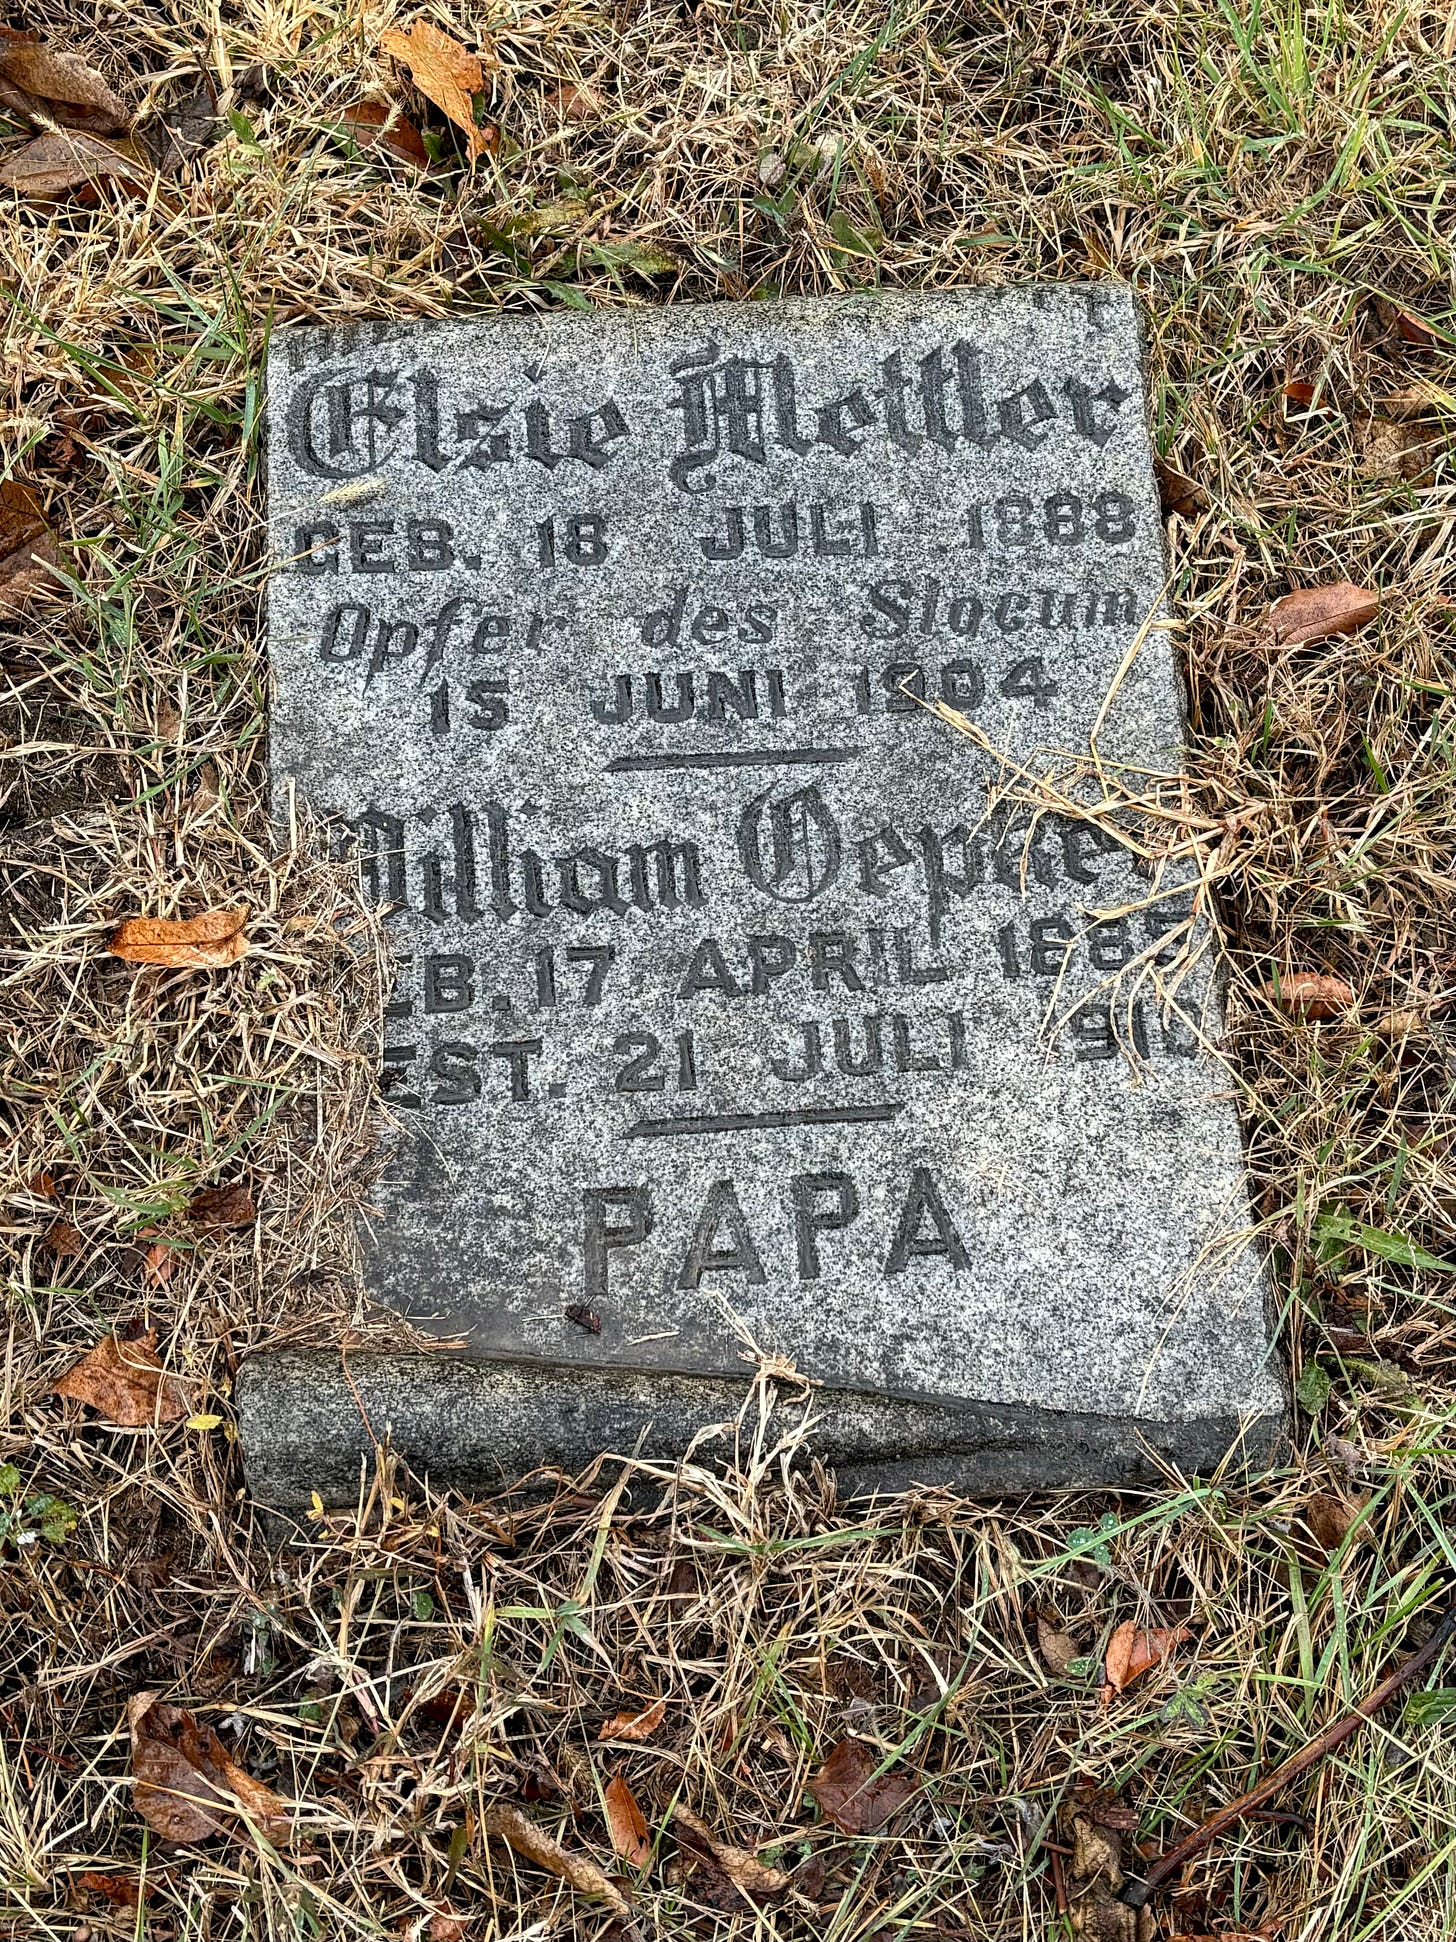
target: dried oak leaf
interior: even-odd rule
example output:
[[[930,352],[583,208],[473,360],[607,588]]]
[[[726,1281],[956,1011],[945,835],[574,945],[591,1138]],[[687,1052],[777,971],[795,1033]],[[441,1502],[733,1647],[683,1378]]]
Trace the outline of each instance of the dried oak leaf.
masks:
[[[208,1230],[251,1225],[256,1219],[257,1210],[251,1193],[242,1183],[234,1182],[200,1190],[190,1201],[187,1210],[189,1219],[198,1229]]]
[[[0,26],[0,108],[31,122],[48,121],[99,135],[122,133],[129,127],[129,117],[124,105],[95,70],[74,54],[52,47],[35,33]]]
[[[423,170],[430,166],[431,159],[420,132],[405,116],[397,104],[389,106],[361,99],[342,110],[340,118],[361,151],[382,150],[395,159]]]
[[[142,1692],[128,1702],[136,1806],[144,1821],[165,1839],[191,1844],[220,1832],[236,1839],[257,1832],[278,1846],[287,1841],[290,1830],[289,1810],[279,1796],[235,1762],[212,1727],[200,1724],[192,1713],[162,1702],[155,1693]]]
[[[1143,1628],[1128,1620],[1116,1629],[1108,1644],[1104,1667],[1105,1687],[1111,1692],[1120,1693],[1155,1664],[1172,1653],[1177,1645],[1190,1639],[1192,1635],[1186,1626]]]
[[[1330,1019],[1348,1011],[1355,1003],[1352,987],[1344,980],[1329,974],[1302,972],[1270,981],[1264,989],[1274,1004],[1287,1011],[1296,1011],[1315,1019]]]
[[[502,1802],[488,1808],[481,1821],[482,1831],[503,1840],[520,1856],[566,1881],[575,1890],[588,1898],[605,1902],[619,1919],[626,1922],[631,1920],[631,1906],[618,1887],[595,1862],[586,1856],[569,1852],[556,1839],[514,1807]]]
[[[608,1831],[613,1850],[619,1857],[637,1869],[644,1869],[651,1860],[651,1848],[646,1821],[625,1777],[619,1773],[606,1786],[603,1797]]]
[[[62,585],[48,569],[57,562],[59,555],[56,538],[47,522],[37,495],[20,481],[0,481],[0,617],[16,616],[30,606],[37,595],[58,593]]]
[[[81,1402],[95,1409],[108,1424],[132,1428],[175,1421],[188,1415],[188,1404],[182,1386],[165,1372],[156,1353],[156,1332],[154,1328],[138,1339],[122,1343],[113,1334],[103,1338],[92,1351],[71,1366],[55,1386],[55,1393]]]
[[[680,1802],[673,1805],[672,1816],[679,1830],[689,1836],[688,1845],[704,1850],[744,1898],[754,1904],[786,1894],[791,1884],[791,1878],[787,1873],[759,1862],[752,1852],[720,1841],[702,1820]]]
[[[399,60],[409,71],[417,87],[466,135],[468,159],[473,162],[493,149],[498,139],[497,130],[477,122],[473,98],[484,88],[484,73],[480,59],[466,50],[450,36],[423,19],[415,19],[407,33],[392,28],[380,38],[380,51]]]
[[[0,169],[0,184],[31,200],[54,201],[77,190],[92,188],[105,179],[135,194],[145,194],[156,174],[149,160],[135,144],[122,145],[79,130],[59,130],[41,134],[8,158]]]
[[[106,946],[109,953],[130,962],[181,968],[220,968],[237,962],[248,951],[243,929],[251,913],[246,906],[231,910],[211,911],[186,920],[133,918],[119,925]]]
[[[58,1258],[71,1258],[82,1254],[84,1246],[84,1238],[78,1229],[70,1223],[57,1219],[51,1223],[44,1237],[44,1243],[47,1249]]]
[[[1379,592],[1343,581],[1322,586],[1298,589],[1273,602],[1269,615],[1272,638],[1277,645],[1296,645],[1354,631],[1376,617],[1379,610]]]
[[[911,1799],[918,1789],[918,1777],[904,1768],[877,1772],[882,1760],[879,1750],[862,1740],[848,1736],[840,1741],[808,1783],[808,1790],[826,1816],[849,1835],[875,1831]]]
[[[666,1712],[667,1701],[664,1696],[637,1713],[619,1712],[602,1724],[597,1736],[598,1741],[613,1740],[638,1743],[646,1741],[661,1724]]]

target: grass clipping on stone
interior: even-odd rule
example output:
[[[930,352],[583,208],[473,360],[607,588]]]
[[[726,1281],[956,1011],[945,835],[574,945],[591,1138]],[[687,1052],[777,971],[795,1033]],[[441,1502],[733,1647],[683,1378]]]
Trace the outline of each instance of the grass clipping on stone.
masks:
[[[1448,1669],[1201,1858],[1140,1925],[1111,1887],[1343,1713],[1433,1622],[1453,1524],[1453,773],[1451,24],[1433,9],[1021,7],[518,4],[429,16],[481,62],[474,148],[378,47],[407,10],[141,0],[121,13],[75,0],[26,20],[96,69],[136,122],[210,97],[166,177],[0,201],[9,318],[3,467],[30,524],[5,597],[4,1185],[9,1279],[0,1475],[0,1920],[18,1932],[387,1936],[737,1932],[800,1937],[1107,1935],[1423,1938],[1450,1931],[1456,1803]],[[1180,1483],[1120,1497],[971,1504],[926,1492],[858,1516],[811,1463],[764,1442],[751,1404],[722,1476],[608,1464],[533,1501],[433,1499],[385,1460],[350,1513],[318,1513],[277,1562],[242,1495],[228,1395],[241,1355],[332,1329],[380,1345],[403,1331],[360,1305],[353,1230],[370,1188],[384,950],[377,920],[300,824],[280,843],[265,816],[258,371],[271,323],[437,315],[454,306],[607,305],[1110,273],[1144,298],[1170,526],[1170,612],[1188,672],[1193,740],[1186,785],[1117,777],[1149,840],[1197,865],[1228,965],[1232,1061],[1299,1399],[1291,1466],[1252,1489]],[[230,1800],[225,1832],[171,1845],[138,1814],[127,1717],[139,1695],[190,1717]],[[108,1336],[146,1344],[191,1411],[117,1428],[55,1384]],[[132,964],[106,950],[120,924],[247,909],[246,951],[233,962]],[[1346,632],[1296,641],[1269,613],[1291,591],[1377,589],[1379,611]],[[815,1808],[810,1782],[835,1758],[893,1811],[853,1834]],[[1103,1704],[1107,1647],[1126,1624],[1180,1641]],[[620,1777],[647,1830],[614,1856],[606,1792]],[[228,1225],[192,1212],[211,1193],[258,1212]],[[653,1717],[641,1740],[598,1742],[611,1717]],[[393,114],[420,139],[360,145]],[[242,1794],[286,1810],[286,1847]],[[1006,780],[1041,801],[1061,771]]]

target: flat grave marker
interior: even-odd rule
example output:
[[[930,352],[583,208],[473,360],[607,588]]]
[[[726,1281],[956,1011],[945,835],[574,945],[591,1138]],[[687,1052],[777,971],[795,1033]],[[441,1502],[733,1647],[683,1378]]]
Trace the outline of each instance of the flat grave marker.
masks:
[[[943,700],[1016,760],[1098,744],[1106,755],[1165,772],[1180,764],[1179,675],[1158,615],[1166,577],[1135,303],[1120,286],[1063,286],[280,332],[269,362],[273,776],[356,843],[368,892],[390,906],[401,971],[389,1009],[385,1089],[403,1127],[368,1243],[369,1291],[470,1355],[368,1365],[380,1421],[438,1476],[585,1458],[614,1438],[665,1448],[730,1410],[746,1376],[744,1336],[820,1382],[823,1445],[863,1481],[1076,1482],[1145,1474],[1151,1449],[1197,1467],[1236,1440],[1267,1453],[1280,1416],[1239,1142],[1226,1076],[1198,1044],[1220,1024],[1208,961],[1170,989],[1165,967],[1190,897],[1085,821],[986,811],[991,759],[922,704]],[[267,1356],[245,1371],[241,1409],[258,1494],[307,1497],[306,1468],[352,1489],[359,1413],[325,1365]]]

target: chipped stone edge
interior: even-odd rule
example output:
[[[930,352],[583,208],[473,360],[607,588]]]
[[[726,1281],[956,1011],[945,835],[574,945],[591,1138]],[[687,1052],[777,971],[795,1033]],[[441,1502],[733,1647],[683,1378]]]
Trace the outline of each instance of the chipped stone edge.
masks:
[[[451,1353],[339,1355],[283,1350],[255,1354],[238,1372],[235,1403],[250,1495],[272,1509],[354,1502],[381,1440],[433,1486],[494,1493],[543,1468],[578,1472],[604,1453],[676,1463],[705,1430],[692,1459],[713,1468],[732,1455],[733,1424],[748,1399],[749,1381],[583,1371],[519,1362],[490,1362]],[[955,1408],[859,1393],[813,1389],[806,1394],[780,1382],[771,1424],[778,1436],[812,1416],[808,1450],[835,1469],[842,1496],[863,1497],[921,1486],[973,1495],[1103,1486],[1130,1487],[1165,1482],[1170,1469],[1188,1475],[1257,1473],[1273,1466],[1288,1428],[1283,1411],[1170,1420],[1116,1418],[974,1403]]]

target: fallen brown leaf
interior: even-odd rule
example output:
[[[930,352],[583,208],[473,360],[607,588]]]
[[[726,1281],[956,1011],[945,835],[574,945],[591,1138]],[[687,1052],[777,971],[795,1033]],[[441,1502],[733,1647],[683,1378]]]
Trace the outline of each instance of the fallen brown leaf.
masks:
[[[827,1860],[822,1853],[815,1852],[804,1858],[790,1873],[788,1879],[790,1890],[807,1901],[817,1903],[822,1901],[828,1872]]]
[[[342,110],[340,117],[361,151],[383,150],[395,159],[423,170],[431,166],[431,159],[420,132],[405,116],[397,104],[389,106],[366,100],[361,100]]]
[[[1273,602],[1269,616],[1273,641],[1280,645],[1295,645],[1354,631],[1376,617],[1379,610],[1379,592],[1344,581],[1321,586],[1299,589]]]
[[[430,1942],[463,1942],[468,1933],[470,1922],[470,1916],[454,1912],[449,1903],[445,1902],[440,1905],[431,1916],[426,1933]]]
[[[1165,1628],[1142,1628],[1127,1620],[1116,1629],[1108,1645],[1104,1667],[1106,1686],[1111,1692],[1120,1693],[1144,1673],[1192,1636],[1187,1627]]]
[[[1075,1641],[1067,1634],[1056,1629],[1047,1618],[1039,1615],[1037,1619],[1038,1644],[1044,1661],[1055,1676],[1064,1677],[1068,1667],[1080,1654]]]
[[[219,108],[219,98],[211,76],[203,69],[192,92],[137,126],[134,132],[138,146],[159,173],[170,178],[178,174],[185,163],[221,137],[228,125]]]
[[[156,1330],[149,1330],[143,1337],[123,1343],[109,1334],[65,1373],[55,1387],[55,1393],[91,1406],[111,1425],[131,1428],[179,1420],[189,1412],[182,1385],[166,1374],[156,1353]]]
[[[482,1818],[482,1831],[505,1841],[518,1855],[566,1881],[572,1888],[588,1898],[605,1902],[622,1922],[631,1920],[631,1906],[620,1890],[596,1863],[586,1856],[569,1852],[557,1840],[511,1805],[499,1803],[488,1809]]]
[[[1353,989],[1346,981],[1332,975],[1300,971],[1268,982],[1264,988],[1271,1001],[1286,1011],[1296,1011],[1315,1019],[1328,1019],[1348,1011],[1355,1003]]]
[[[52,47],[34,32],[0,27],[0,108],[31,122],[46,120],[99,135],[123,133],[130,124],[127,109],[96,71],[74,54]]]
[[[1433,347],[1439,341],[1435,330],[1420,317],[1405,310],[1397,310],[1394,319],[1397,332],[1404,341],[1423,347]]]
[[[1339,1352],[1367,1356],[1371,1355],[1374,1351],[1368,1335],[1358,1329],[1350,1328],[1331,1322],[1325,1322],[1323,1333],[1331,1347]]]
[[[192,1225],[204,1230],[250,1225],[256,1220],[256,1207],[251,1193],[243,1183],[234,1182],[200,1190],[189,1202],[187,1212]]]
[[[88,1892],[101,1895],[119,1907],[136,1907],[142,1899],[150,1901],[153,1893],[152,1883],[147,1883],[144,1892],[138,1880],[130,1876],[116,1873],[100,1873],[88,1871],[79,1875],[77,1885]]]
[[[753,1853],[720,1841],[700,1818],[680,1802],[672,1807],[672,1816],[680,1830],[685,1830],[696,1844],[708,1853],[731,1882],[750,1903],[754,1904],[783,1895],[791,1886],[790,1875],[761,1863]]]
[[[65,472],[74,467],[82,451],[77,436],[82,424],[80,414],[59,407],[51,414],[56,428],[43,439],[38,451],[41,463],[54,471]]]
[[[0,184],[33,201],[56,200],[72,192],[108,179],[135,194],[145,193],[156,172],[134,144],[125,147],[77,129],[46,132],[29,142],[0,165]]]
[[[1206,494],[1198,483],[1164,460],[1157,459],[1155,465],[1162,509],[1165,514],[1177,514],[1186,520],[1193,520],[1207,503]]]
[[[121,923],[106,946],[109,953],[130,962],[168,966],[172,968],[218,968],[233,964],[245,955],[248,947],[243,931],[251,911],[246,906],[237,909],[208,912],[186,920],[133,918]]]
[[[1294,379],[1286,382],[1283,387],[1283,395],[1286,400],[1301,407],[1308,407],[1313,403],[1316,393],[1316,386],[1308,380]]]
[[[666,1596],[672,1599],[694,1598],[698,1592],[698,1580],[696,1567],[689,1558],[678,1557],[674,1562],[668,1575],[666,1587]]]
[[[567,1792],[556,1775],[541,1761],[526,1766],[521,1785],[521,1796],[528,1803],[558,1800]]]
[[[609,1836],[614,1852],[636,1869],[644,1869],[651,1860],[651,1850],[646,1821],[625,1777],[619,1773],[609,1782],[604,1791],[604,1805]]]
[[[49,1227],[44,1238],[47,1249],[58,1258],[72,1258],[82,1253],[84,1246],[83,1236],[75,1226],[58,1218]]]
[[[192,1713],[162,1702],[154,1692],[134,1694],[127,1707],[132,1739],[132,1768],[136,1783],[134,1797],[137,1810],[152,1829],[169,1840],[191,1844],[218,1832],[236,1838],[259,1832],[277,1846],[287,1841],[290,1830],[289,1810],[276,1793],[237,1765],[214,1730],[199,1723]]]
[[[732,1915],[742,1915],[746,1906],[743,1894],[706,1847],[698,1843],[680,1843],[677,1861],[668,1865],[664,1872],[671,1886],[682,1885],[695,1908]]]
[[[164,1242],[155,1240],[145,1253],[143,1261],[143,1278],[152,1286],[163,1286],[170,1278],[176,1264],[175,1250]],[[146,1230],[147,1235],[154,1230]]]
[[[406,33],[393,28],[384,33],[379,43],[381,51],[399,60],[409,71],[416,85],[467,137],[467,158],[472,162],[493,149],[498,139],[497,130],[477,122],[473,98],[484,88],[484,73],[480,59],[432,24],[418,17]]]
[[[882,1757],[878,1749],[858,1738],[842,1738],[810,1781],[807,1788],[824,1814],[847,1834],[874,1832],[913,1797],[919,1785],[916,1775],[902,1768],[876,1774]]]
[[[217,806],[221,799],[219,772],[215,763],[209,760],[201,765],[196,774],[196,786],[193,793],[193,804],[200,811],[205,811]]]
[[[59,594],[63,585],[48,569],[60,558],[56,539],[47,522],[38,496],[27,486],[16,480],[0,481],[0,617],[22,613],[38,594]]]
[[[563,119],[582,121],[591,120],[600,114],[602,103],[594,90],[583,84],[563,84],[556,89],[550,98],[555,111]]]
[[[1333,1493],[1317,1492],[1303,1506],[1301,1515],[1305,1524],[1316,1543],[1326,1556],[1333,1555],[1348,1535],[1363,1506]]]
[[[1115,1802],[1094,1801],[1089,1805],[1088,1812],[1091,1819],[1098,1826],[1120,1832],[1134,1831],[1140,1823],[1141,1815],[1137,1809],[1123,1806]]]
[[[666,1712],[667,1701],[664,1696],[637,1713],[619,1712],[602,1724],[597,1736],[598,1741],[614,1740],[639,1743],[648,1739],[661,1724]]]

